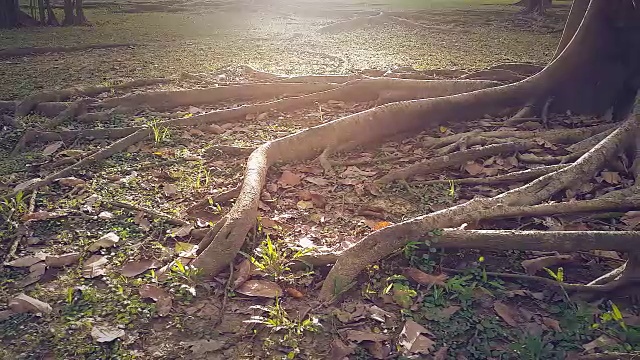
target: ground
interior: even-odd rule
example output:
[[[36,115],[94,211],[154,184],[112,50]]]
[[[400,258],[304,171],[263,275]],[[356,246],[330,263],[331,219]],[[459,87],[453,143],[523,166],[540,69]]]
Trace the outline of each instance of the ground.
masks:
[[[314,298],[327,269],[299,262],[312,249],[326,249],[352,242],[377,229],[481,195],[496,195],[509,186],[455,184],[447,179],[493,176],[534,167],[525,156],[493,156],[377,189],[370,186],[372,179],[437,153],[427,145],[431,140],[475,129],[486,131],[507,129],[490,116],[462,125],[438,127],[401,141],[335,155],[333,173],[326,173],[317,161],[271,167],[257,225],[233,269],[210,279],[179,263],[161,277],[155,271],[199,242],[196,232],[183,231],[180,221],[194,221],[197,228],[207,228],[229,210],[233,201],[212,200],[194,211],[193,206],[210,196],[233,189],[241,182],[248,150],[270,140],[375,106],[373,102],[353,103],[334,100],[294,111],[250,114],[241,122],[187,129],[168,129],[154,124],[168,118],[184,118],[244,103],[230,99],[224,102],[183,107],[163,112],[141,111],[133,115],[117,114],[98,124],[103,128],[150,124],[155,136],[29,195],[3,198],[2,257],[17,243],[13,262],[41,252],[56,255],[76,253],[81,257],[60,268],[52,264],[31,283],[23,281],[30,271],[25,267],[7,266],[0,269],[0,296],[4,304],[21,292],[51,305],[53,312],[39,316],[27,313],[0,317],[1,359],[173,359],[183,357],[209,359],[341,359],[400,358],[421,353],[440,359],[562,359],[593,351],[640,351],[639,310],[623,298],[604,299],[569,296],[553,286],[503,279],[486,272],[524,273],[522,261],[547,258],[536,274],[565,282],[584,283],[621,265],[620,253],[599,251],[569,254],[522,252],[436,251],[423,243],[412,243],[396,255],[370,268],[339,304],[322,308]],[[554,53],[568,4],[560,1],[545,20],[521,18],[509,2],[451,1],[345,2],[207,1],[191,3],[112,3],[88,8],[87,15],[94,27],[21,29],[1,32],[0,47],[33,46],[64,46],[99,43],[132,43],[127,47],[1,59],[0,100],[20,99],[35,91],[83,85],[112,85],[139,78],[171,78],[171,82],[132,89],[112,90],[96,96],[99,100],[147,90],[172,90],[202,88],[227,81],[254,82],[257,76],[238,65],[280,74],[348,74],[366,69],[456,69],[468,72],[507,62],[546,63]],[[88,154],[109,144],[110,140],[53,141],[29,144],[20,152],[10,155],[21,133],[5,126],[0,144],[0,185],[4,194],[19,184],[60,168],[66,158]],[[638,222],[636,213],[503,219],[467,225],[478,228],[565,230],[632,230]],[[365,26],[338,33],[318,33],[321,27],[346,18],[376,14],[380,10],[395,12],[427,27],[407,27],[395,23]],[[611,167],[573,193],[564,194],[557,200],[584,199],[627,185],[631,180]],[[560,129],[588,123],[593,119],[564,117],[551,120],[550,127]],[[563,155],[563,144],[544,143],[536,155]],[[23,120],[28,128],[38,128],[48,119],[32,113]],[[55,130],[94,128],[96,124],[73,121]],[[95,330],[102,326],[117,337],[100,342]],[[517,130],[540,130],[541,123],[525,121]],[[105,266],[86,266],[98,254],[108,261]],[[92,248],[98,240],[105,248]]]

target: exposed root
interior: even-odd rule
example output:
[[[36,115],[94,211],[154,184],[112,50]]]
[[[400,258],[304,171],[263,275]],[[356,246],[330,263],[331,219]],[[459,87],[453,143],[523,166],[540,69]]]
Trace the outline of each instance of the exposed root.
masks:
[[[106,203],[111,206],[125,209],[132,210],[138,212],[142,212],[152,217],[157,219],[161,219],[172,225],[181,226],[187,226],[191,224],[183,220],[175,218],[169,215],[150,209],[122,202],[116,201],[110,201]]]
[[[456,226],[466,222],[472,222],[491,217],[509,207],[520,207],[539,203],[559,191],[571,186],[582,179],[591,178],[603,165],[635,132],[638,127],[640,120],[635,118],[626,121],[623,125],[574,163],[565,168],[544,176],[526,185],[488,199],[476,198],[468,202],[378,230],[369,235],[345,251],[333,267],[323,285],[320,298],[327,300],[334,299],[346,284],[350,284],[360,271],[368,265],[385,257],[408,242],[423,238],[431,229]]]
[[[584,154],[588,150],[581,150],[583,151],[573,153],[563,156],[540,156],[533,154],[529,153],[521,154],[517,154],[517,159],[523,163],[536,164],[552,165],[557,164],[562,164],[569,163],[575,160]]]
[[[523,80],[526,76],[519,74],[509,70],[503,69],[490,69],[488,70],[483,70],[462,76],[461,79],[478,80],[487,80],[503,82],[515,82]]]
[[[476,185],[483,185],[496,184],[510,182],[519,182],[533,180],[541,176],[555,172],[566,167],[568,165],[552,165],[548,166],[542,166],[537,168],[514,172],[502,175],[483,178],[469,178],[445,180],[433,180],[421,182],[421,183],[426,185],[437,184],[449,184],[452,180],[455,184]]]
[[[507,70],[525,76],[530,76],[535,74],[541,71],[545,67],[543,66],[526,63],[503,63],[490,67],[489,70],[499,69],[500,70]]]
[[[44,102],[38,103],[35,107],[34,112],[47,117],[55,117],[64,111],[67,110],[70,104],[69,102]]]
[[[68,121],[73,120],[75,116],[81,113],[86,112],[86,107],[88,103],[88,99],[83,99],[74,102],[69,105],[66,109],[50,120],[46,122],[43,126],[46,129],[51,129],[56,127]]]
[[[191,206],[186,210],[186,214],[191,214],[197,211],[205,208],[211,204],[222,204],[227,202],[235,198],[240,194],[241,186],[239,185],[235,187],[225,191],[206,198]]]
[[[147,128],[143,128],[113,143],[109,146],[89,156],[78,162],[50,175],[39,181],[34,183],[22,190],[25,193],[32,191],[49,184],[56,180],[70,175],[75,170],[79,168],[107,158],[114,154],[124,150],[130,146],[142,140],[151,134],[151,130]],[[15,192],[10,195],[15,197]]]
[[[39,103],[46,102],[56,102],[66,100],[73,97],[79,97],[83,96],[90,97],[112,90],[119,90],[165,83],[170,82],[169,79],[160,78],[158,79],[141,79],[116,85],[83,87],[38,92],[28,96],[17,104],[15,111],[16,117],[24,116],[30,113]]]
[[[539,145],[532,141],[518,141],[501,144],[497,144],[465,150],[442,156],[429,159],[424,161],[399,170],[394,170],[377,180],[376,183],[381,184],[387,184],[397,180],[403,180],[419,174],[424,175],[449,167],[462,165],[470,161],[483,157],[516,152],[530,149]]]
[[[56,132],[45,132],[33,130],[30,130],[25,133],[16,145],[11,154],[12,156],[17,154],[29,144],[37,142],[42,142],[61,141],[68,142],[78,138],[95,139],[119,139],[132,134],[139,130],[143,129],[143,127],[130,127],[128,128],[105,128],[81,130],[71,130]]]
[[[216,153],[223,154],[233,155],[240,156],[245,156],[250,154],[256,148],[241,147],[221,145],[217,146],[214,146],[205,150],[208,155],[218,154]]]
[[[119,44],[101,44],[83,45],[67,47],[58,46],[56,47],[37,47],[15,48],[9,48],[0,50],[0,59],[5,59],[13,57],[52,53],[71,52],[98,49],[108,49],[122,47],[131,47],[136,46],[136,44],[128,43],[121,43]]]

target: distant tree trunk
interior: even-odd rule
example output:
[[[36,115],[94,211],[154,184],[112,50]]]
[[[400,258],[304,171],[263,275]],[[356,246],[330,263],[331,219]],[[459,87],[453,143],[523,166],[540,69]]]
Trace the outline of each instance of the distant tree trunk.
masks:
[[[19,10],[18,3],[14,0],[0,0],[0,28],[15,28],[18,24],[18,14]]]
[[[44,0],[38,0],[37,4],[38,8],[39,21],[42,26],[46,25],[46,10]]]
[[[47,9],[47,25],[52,26],[59,26],[59,23],[52,8],[50,0],[45,0],[45,4]]]
[[[75,7],[76,13],[74,21],[75,26],[76,25],[84,25],[88,24],[88,22],[84,14],[83,9],[83,0],[75,0]]]
[[[551,6],[551,0],[525,0],[525,8],[522,13],[525,14],[535,14],[543,16],[545,13],[547,8]]]
[[[73,25],[75,23],[74,6],[73,0],[64,0],[64,13],[65,15],[63,21],[63,26]]]

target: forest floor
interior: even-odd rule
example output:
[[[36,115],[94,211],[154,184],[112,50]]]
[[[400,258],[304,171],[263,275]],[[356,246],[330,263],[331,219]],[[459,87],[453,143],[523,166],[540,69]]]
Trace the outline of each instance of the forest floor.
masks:
[[[230,100],[112,117],[96,123],[66,122],[53,131],[151,125],[154,136],[33,193],[3,198],[0,252],[11,263],[0,268],[0,359],[385,359],[418,356],[436,359],[570,359],[591,351],[640,351],[640,315],[626,297],[606,299],[565,294],[554,286],[505,279],[486,272],[529,274],[583,284],[621,265],[623,253],[600,251],[567,254],[509,251],[435,251],[419,241],[369,269],[339,304],[321,308],[316,300],[317,286],[328,270],[298,261],[310,251],[336,251],[379,228],[481,196],[494,196],[515,185],[459,185],[450,179],[494,176],[538,166],[527,153],[490,156],[377,189],[371,180],[442,151],[428,146],[433,140],[472,130],[546,130],[535,120],[508,128],[499,117],[430,129],[411,138],[334,155],[334,173],[325,173],[318,161],[272,166],[259,210],[259,221],[231,270],[203,279],[195,269],[177,263],[162,277],[155,271],[181,253],[184,263],[203,232],[230,210],[233,200],[216,198],[241,183],[248,151],[262,143],[375,106],[375,102],[357,103],[334,100],[304,109],[255,113],[238,122],[187,129],[171,129],[155,125],[161,120],[183,118],[245,104],[245,100]],[[18,100],[35,91],[83,85],[113,85],[140,78],[172,78],[166,83],[124,90],[114,89],[92,97],[100,101],[143,91],[196,89],[231,83],[245,84],[264,81],[238,64],[268,72],[284,74],[349,74],[365,69],[395,70],[388,74],[428,74],[427,69],[459,69],[461,74],[507,62],[545,63],[552,55],[560,35],[558,30],[568,9],[562,1],[544,20],[519,17],[515,7],[459,1],[453,5],[435,1],[428,6],[406,1],[390,4],[286,2],[131,2],[90,7],[86,14],[94,26],[85,28],[24,29],[0,32],[0,47],[55,46],[102,43],[134,43],[129,47],[0,59],[0,100]],[[9,192],[27,181],[47,175],[113,142],[109,139],[77,139],[31,143],[16,154],[10,154],[24,131],[5,126],[0,131],[0,194]],[[631,230],[640,223],[637,212],[504,219],[467,225],[476,229],[563,230]],[[612,168],[555,200],[586,199],[630,185],[630,175]],[[395,23],[363,26],[336,33],[318,33],[321,27],[349,17],[375,15],[378,10],[393,11],[426,27],[407,27]],[[51,306],[38,305],[44,314],[12,313],[3,305],[22,292]],[[550,119],[549,127],[557,130],[592,124],[595,120],[565,116]],[[541,141],[536,157],[562,155],[566,145]],[[25,128],[39,129],[49,118],[32,113],[23,119]]]

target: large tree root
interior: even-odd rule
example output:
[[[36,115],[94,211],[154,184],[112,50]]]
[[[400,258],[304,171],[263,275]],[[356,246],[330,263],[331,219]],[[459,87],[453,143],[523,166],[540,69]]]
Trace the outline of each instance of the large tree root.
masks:
[[[115,85],[82,87],[57,90],[53,90],[38,92],[30,95],[18,103],[15,109],[15,116],[20,117],[29,114],[39,103],[48,102],[57,102],[66,100],[72,97],[93,96],[112,90],[120,90],[166,83],[172,81],[169,79],[159,78],[141,79]]]
[[[420,217],[376,231],[346,250],[329,273],[321,291],[321,297],[328,301],[342,292],[368,264],[379,260],[405,245],[409,241],[424,239],[426,234],[433,229],[456,226],[466,222],[473,222],[513,211],[514,207],[519,207],[539,203],[559,191],[568,187],[582,179],[591,178],[611,156],[633,136],[639,125],[640,119],[632,118],[625,123],[572,165],[542,177],[526,185],[489,199],[476,198],[466,203]]]
[[[246,235],[255,222],[261,189],[265,182],[268,167],[275,162],[288,162],[315,158],[327,150],[340,147],[344,150],[399,134],[415,131],[453,119],[462,122],[524,104],[531,99],[540,98],[576,75],[571,69],[578,69],[589,62],[590,36],[601,32],[600,25],[585,20],[580,31],[561,55],[542,71],[518,83],[450,96],[392,103],[314,127],[262,145],[252,153],[248,160],[242,190],[233,208],[203,240],[193,264],[208,274],[214,274],[225,269],[242,245]],[[461,205],[374,232],[345,253],[344,260],[338,261],[325,282],[321,294],[324,299],[332,298],[366,266],[399,248],[410,238],[419,238],[431,229],[458,225],[463,222],[484,218],[496,208],[539,203],[577,179],[590,177],[618,146],[617,142],[635,128],[635,119],[626,123],[574,164],[552,174],[546,175],[517,191],[511,191],[492,199],[476,199]],[[587,16],[593,18],[607,5],[601,0],[593,0],[597,3]]]
[[[5,59],[13,57],[42,54],[50,53],[71,52],[99,49],[107,49],[123,47],[129,47],[136,46],[136,44],[128,43],[121,43],[119,44],[101,44],[83,45],[67,47],[58,46],[56,47],[37,47],[15,48],[9,48],[0,50],[0,59]]]
[[[469,178],[457,179],[435,180],[425,181],[420,183],[427,185],[442,184],[448,184],[453,181],[455,184],[474,185],[487,185],[504,183],[509,182],[517,182],[533,180],[544,175],[555,172],[567,166],[568,165],[552,165],[548,166],[544,166],[532,169],[524,170],[496,176],[484,178]]]

